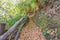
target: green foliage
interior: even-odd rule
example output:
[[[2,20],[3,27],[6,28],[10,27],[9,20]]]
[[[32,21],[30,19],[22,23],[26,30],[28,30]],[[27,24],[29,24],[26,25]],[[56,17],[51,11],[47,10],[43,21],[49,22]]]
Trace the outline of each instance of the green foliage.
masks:
[[[45,26],[47,22],[48,19],[46,15],[41,15],[39,18],[39,13],[36,12],[33,18],[32,18],[35,23],[40,27],[45,28]]]
[[[33,3],[35,3],[35,0],[20,0],[16,1],[16,3],[15,5],[13,1],[12,3],[12,0],[7,1],[9,0],[0,0],[1,5],[0,6],[0,10],[5,12],[3,12],[4,14],[3,16],[1,11],[0,14],[1,14],[0,17],[0,22],[6,22],[7,26],[6,24],[6,28],[8,29],[10,25],[11,26],[19,19],[23,16],[24,16],[24,15],[27,11],[31,9],[32,2]],[[15,1],[16,0],[14,0],[14,1]]]
[[[45,30],[43,30],[43,34],[46,35],[47,33],[47,31]]]
[[[15,15],[17,16],[10,18],[12,19],[6,20],[6,24],[8,25],[5,25],[9,27],[6,27],[6,29],[10,28],[15,22],[19,20],[22,16],[21,16],[18,14]]]
[[[45,3],[46,0],[39,0],[42,2],[40,3]]]
[[[47,17],[44,15],[40,18],[39,23],[40,28],[41,27],[45,27],[44,26],[47,21]]]
[[[58,35],[60,35],[60,29],[57,30]]]
[[[60,27],[60,23],[55,24]]]
[[[10,2],[5,3],[9,6],[10,6],[14,5]]]
[[[2,15],[0,19],[1,19],[0,23],[1,22],[3,21],[4,23],[5,21],[8,26],[12,26],[15,22],[23,16],[25,16],[23,15],[32,9],[34,9],[35,11],[35,9],[39,7],[36,5],[36,0],[18,0],[15,5],[11,0],[7,1],[8,0],[2,0],[0,1],[1,3],[0,10],[3,10],[5,12],[4,17]],[[42,16],[41,19],[39,19],[38,25],[42,27],[42,25],[43,27],[47,19],[46,16]],[[39,0],[43,3],[47,0]],[[3,2],[4,4],[6,6],[3,6]],[[2,13],[1,12],[1,14],[2,14]],[[33,10],[32,10],[32,11],[33,11]]]

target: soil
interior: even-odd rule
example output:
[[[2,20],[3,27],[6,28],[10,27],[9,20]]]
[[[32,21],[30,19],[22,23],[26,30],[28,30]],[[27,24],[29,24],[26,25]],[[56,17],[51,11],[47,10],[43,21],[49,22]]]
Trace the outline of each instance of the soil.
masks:
[[[25,26],[20,33],[18,40],[45,40],[45,38],[41,31],[41,28],[36,25],[30,18],[29,21]]]

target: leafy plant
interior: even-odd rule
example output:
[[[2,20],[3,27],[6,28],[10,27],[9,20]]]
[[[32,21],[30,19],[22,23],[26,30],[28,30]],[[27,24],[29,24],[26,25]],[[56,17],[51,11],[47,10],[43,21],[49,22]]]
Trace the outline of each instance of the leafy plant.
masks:
[[[58,35],[60,35],[60,29],[57,30]]]
[[[47,32],[48,31],[44,30],[42,31],[45,36],[47,33]]]
[[[45,3],[46,0],[39,0],[42,2],[40,3]]]
[[[40,28],[41,27],[45,27],[44,26],[47,21],[47,17],[44,15],[40,18],[39,23]]]
[[[1,12],[3,10],[4,12],[3,11],[4,15],[4,18],[2,14],[3,13],[0,13],[2,16],[0,19],[1,20],[0,22],[3,22],[1,21],[5,22],[6,22],[7,25],[6,26],[7,29],[11,26],[19,19],[23,16],[24,16],[25,13],[27,13],[27,11],[31,10],[31,8],[35,7],[31,5],[33,4],[34,5],[35,5],[35,1],[37,0],[20,0],[16,1],[16,4],[13,4],[15,3],[11,1],[13,0],[6,1],[8,0],[0,0],[1,5],[0,8]]]
[[[58,26],[60,26],[60,23],[55,24]]]

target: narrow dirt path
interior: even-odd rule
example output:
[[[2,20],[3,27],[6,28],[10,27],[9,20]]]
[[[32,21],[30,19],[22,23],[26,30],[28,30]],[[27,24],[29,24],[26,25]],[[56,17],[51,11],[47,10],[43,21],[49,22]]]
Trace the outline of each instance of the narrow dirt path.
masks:
[[[30,19],[29,21],[21,31],[19,36],[18,40],[45,40],[45,39],[41,31],[41,28],[37,27],[37,25]]]

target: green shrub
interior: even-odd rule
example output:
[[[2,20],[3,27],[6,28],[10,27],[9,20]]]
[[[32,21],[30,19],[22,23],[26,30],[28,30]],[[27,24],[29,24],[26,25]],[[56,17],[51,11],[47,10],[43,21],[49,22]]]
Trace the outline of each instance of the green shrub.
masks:
[[[58,35],[60,35],[60,29],[57,30]]]
[[[42,2],[40,3],[45,3],[46,0],[39,0]]]
[[[44,25],[47,21],[47,17],[44,15],[40,18],[39,22],[39,26],[44,27]]]

